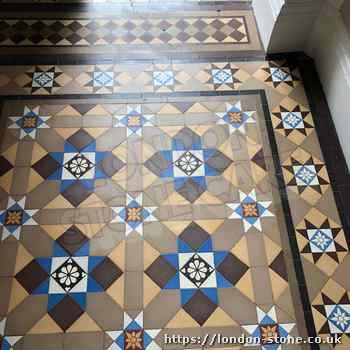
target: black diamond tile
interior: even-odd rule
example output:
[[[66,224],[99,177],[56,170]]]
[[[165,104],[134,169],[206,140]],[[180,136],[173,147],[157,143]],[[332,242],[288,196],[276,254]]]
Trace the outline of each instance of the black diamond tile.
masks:
[[[117,157],[112,154],[108,154],[98,165],[98,168],[104,172],[107,176],[111,177],[126,165],[126,164]]]
[[[164,257],[160,256],[147,268],[145,272],[156,284],[162,288],[166,285],[171,278],[175,275],[176,271],[176,270],[171,264],[166,261]]]
[[[85,312],[81,308],[71,297],[67,295],[56,305],[48,312],[55,322],[60,326],[63,331],[65,331]]]
[[[1,156],[0,157],[0,176],[2,176],[6,173],[13,168],[13,166],[5,157]]]
[[[196,250],[201,247],[204,242],[209,238],[209,234],[204,230],[203,230],[197,223],[193,222],[187,226],[184,231],[180,234],[179,238],[189,245],[193,250]]]
[[[76,207],[86,199],[92,192],[93,191],[87,189],[78,181],[76,181],[62,193],[62,196],[69,201],[72,205]]]
[[[67,141],[73,145],[74,147],[80,151],[94,141],[94,137],[93,139],[85,130],[81,129],[79,130],[68,138]]]
[[[101,263],[94,268],[90,274],[90,276],[94,278],[98,284],[99,283],[102,286],[104,290],[108,289],[122,274],[123,273],[121,269],[117,266],[107,257],[101,262]]]
[[[248,266],[241,261],[232,254],[228,252],[228,254],[217,268],[217,271],[223,275],[228,281],[234,285],[239,281],[246,272],[248,270]]]
[[[215,151],[213,155],[207,160],[206,164],[211,167],[218,171],[221,174],[232,162],[232,160],[225,155],[219,151]]]
[[[181,156],[181,157],[176,160],[174,164],[182,171],[185,175],[190,176],[204,163],[197,157],[192,153],[188,151],[185,151]]]
[[[80,267],[74,259],[69,258],[54,271],[51,276],[61,287],[67,294],[71,290],[77,285],[87,276],[86,272]]]
[[[202,194],[206,189],[199,185],[191,178],[189,178],[183,185],[183,186],[178,189],[177,192],[190,202],[192,203],[196,201]]]
[[[64,163],[64,168],[68,170],[76,179],[78,179],[84,176],[88,171],[94,167],[94,164],[86,157],[82,154],[77,154],[65,164]]]
[[[217,308],[217,305],[212,301],[201,291],[197,290],[190,300],[182,307],[193,319],[197,321],[200,326],[202,326]]]
[[[194,254],[187,262],[183,267],[182,265],[180,272],[188,279],[199,288],[200,288],[202,284],[206,281],[213,272],[214,268],[209,264],[198,254]]]
[[[60,166],[60,164],[49,155],[47,154],[32,166],[37,173],[45,179],[46,179],[56,171]]]
[[[17,273],[15,277],[17,280],[30,295],[48,276],[47,272],[34,260],[33,260],[19,272]]]
[[[72,255],[82,247],[88,240],[88,239],[77,227],[73,225],[67,230],[59,237],[55,241],[65,250],[71,255]]]

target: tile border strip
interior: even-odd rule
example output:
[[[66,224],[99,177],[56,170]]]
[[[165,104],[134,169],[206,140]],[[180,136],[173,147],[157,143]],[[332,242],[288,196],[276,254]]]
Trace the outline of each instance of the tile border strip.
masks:
[[[335,126],[321,82],[319,78],[314,60],[301,51],[296,53],[276,54],[266,56],[268,60],[285,59],[289,64],[296,65],[299,70],[309,104],[311,113],[314,117],[315,130],[319,140],[332,138],[333,143],[325,142],[320,142],[320,147],[323,154],[335,200],[336,205],[345,234],[348,246],[350,247],[350,217],[348,208],[350,208],[350,174]]]
[[[79,94],[71,95],[42,95],[0,96],[0,109],[5,102],[10,100],[14,101],[27,100],[59,100],[80,99],[111,100],[115,101],[129,99],[143,99],[143,103],[152,102],[152,99],[165,99],[174,97],[225,96],[254,95],[258,95],[260,98],[263,115],[270,145],[271,153],[274,165],[274,171],[278,185],[280,199],[281,201],[290,248],[292,255],[294,271],[298,285],[299,297],[302,304],[303,313],[306,329],[309,337],[316,337],[317,335],[315,324],[311,308],[311,303],[308,292],[306,282],[295,233],[295,229],[292,218],[289,201],[286,189],[286,184],[282,172],[282,167],[278,151],[278,147],[273,126],[271,120],[271,115],[265,90],[258,89],[252,90],[226,91],[208,91],[162,93],[158,94],[153,92],[140,93],[98,94],[100,95],[91,94],[83,95]],[[309,344],[311,350],[319,350],[320,348],[318,344]],[[304,294],[308,297],[303,298]]]
[[[39,3],[35,2],[24,2],[20,3],[2,2],[0,0],[0,12],[6,12],[4,11],[25,13],[28,12],[37,12],[37,13],[54,11],[85,12],[89,12],[93,8],[94,11],[102,12],[107,11],[119,11],[127,9],[148,10],[166,9],[185,10],[222,10],[251,10],[251,6],[250,2],[244,1],[231,2],[225,1],[205,1],[191,2],[181,1],[177,2],[166,0],[159,3],[146,2],[142,3],[133,3],[132,7],[129,1],[125,0],[125,3],[99,3],[87,2],[83,3],[73,2],[69,3],[65,2],[43,2]]]

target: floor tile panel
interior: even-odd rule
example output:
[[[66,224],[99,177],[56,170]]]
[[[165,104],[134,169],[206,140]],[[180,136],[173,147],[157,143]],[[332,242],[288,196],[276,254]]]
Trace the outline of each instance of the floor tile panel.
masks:
[[[164,343],[164,334],[262,334],[266,317],[281,332],[306,334],[293,266],[296,253],[300,254],[317,332],[323,336],[341,334],[346,345],[348,332],[348,322],[337,323],[335,319],[348,314],[347,278],[348,245],[334,201],[331,184],[316,134],[312,116],[296,68],[281,62],[225,62],[128,65],[1,67],[0,92],[10,94],[112,94],[118,92],[158,92],[151,100],[114,95],[113,99],[60,100],[44,99],[5,102],[3,112],[8,121],[1,149],[1,251],[1,287],[5,296],[2,303],[6,342],[10,336],[19,335],[14,349],[33,349],[41,337],[48,349],[73,348],[116,349],[133,338],[145,348],[177,348]],[[286,192],[281,194],[274,176],[277,153],[280,159]],[[287,232],[283,207],[287,195],[294,229]],[[297,240],[292,255],[287,237]],[[50,84],[37,79],[39,75],[54,79]],[[170,93],[177,91],[193,92],[185,97]],[[73,278],[61,278],[71,269],[75,270]],[[243,91],[263,88],[267,97],[266,102],[261,91]],[[202,97],[194,91],[215,92]],[[277,149],[270,145],[275,138]]]

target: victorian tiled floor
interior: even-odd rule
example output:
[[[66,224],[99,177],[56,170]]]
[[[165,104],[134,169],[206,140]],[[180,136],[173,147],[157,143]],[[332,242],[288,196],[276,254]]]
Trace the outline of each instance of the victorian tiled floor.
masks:
[[[348,268],[350,264],[347,237],[343,229],[317,135],[312,115],[298,69],[284,61],[195,60],[191,61],[149,62],[122,62],[103,64],[81,64],[0,66],[1,109],[3,129],[0,162],[0,349],[30,350],[179,349],[186,347],[164,343],[165,335],[183,335],[204,338],[206,334],[250,335],[262,338],[258,347],[211,343],[189,345],[185,348],[257,349],[307,349],[308,346],[265,344],[267,335],[301,335],[342,336],[343,344],[335,346],[337,350],[349,350],[350,312]],[[94,51],[99,44],[130,48],[133,44],[118,41],[118,27],[137,32],[134,37],[141,37],[159,24],[180,31],[182,50],[219,52],[222,40],[234,51],[237,39],[243,43],[256,29],[252,24],[236,26],[235,32],[224,30],[224,39],[218,39],[220,28],[234,28],[240,20],[231,16],[223,21],[196,14],[190,19],[163,19],[159,22],[116,23],[111,35],[102,33],[100,19],[52,21],[14,19],[1,21],[0,41],[23,50],[23,45],[30,45],[22,54],[43,45],[72,47],[78,53],[85,47]],[[166,44],[159,39],[142,43],[148,48]],[[72,33],[79,31],[90,39],[83,43]],[[191,47],[184,40],[185,26],[191,39]],[[253,48],[236,48],[240,52],[260,49],[260,45]],[[91,33],[97,32],[106,36],[102,41]],[[320,345],[322,350],[334,348],[329,345]],[[26,29],[24,37],[17,32]],[[172,40],[179,35],[172,31]]]

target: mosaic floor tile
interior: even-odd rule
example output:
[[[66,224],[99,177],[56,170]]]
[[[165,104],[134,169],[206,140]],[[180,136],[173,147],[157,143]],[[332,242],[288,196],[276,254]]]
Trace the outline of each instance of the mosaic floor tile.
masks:
[[[34,20],[25,19],[9,20],[3,19],[1,23],[2,33],[0,44],[8,46],[19,46],[23,45],[40,46],[91,46],[133,44],[187,44],[212,43],[249,44],[248,32],[245,17],[241,15],[229,16],[197,16],[185,16],[178,18],[171,16],[163,19],[153,15],[150,19],[139,18],[111,19],[72,19],[68,22],[57,19]],[[41,87],[50,81],[50,74],[43,75],[38,73],[34,76],[36,81]],[[102,83],[100,78],[110,80],[111,74],[97,74],[98,80],[94,80],[98,84]]]
[[[350,310],[345,265],[348,260],[348,244],[334,205],[330,181],[314,129],[313,118],[305,99],[295,89],[302,89],[298,71],[284,62],[190,62],[186,63],[53,66],[20,66],[7,71],[0,67],[0,93],[40,95],[82,94],[79,101],[39,97],[34,101],[13,101],[4,103],[3,113],[8,122],[1,148],[0,163],[0,222],[2,230],[0,249],[0,289],[5,288],[8,301],[1,303],[0,338],[6,349],[37,348],[41,336],[44,345],[52,335],[53,349],[165,349],[164,333],[202,334],[208,332],[256,335],[261,349],[280,349],[278,344],[267,345],[270,336],[305,333],[300,300],[296,291],[296,284],[272,160],[277,150],[270,147],[271,134],[275,133],[299,251],[307,273],[315,273],[318,277],[307,279],[316,331],[323,336],[341,335],[346,347],[348,343]],[[198,42],[204,45],[209,36],[220,42],[219,29],[229,20],[224,16],[218,21],[200,20],[166,21],[151,23],[162,29],[161,38],[168,43],[181,32],[182,41],[187,42],[183,33],[189,28]],[[121,94],[114,98],[84,99],[83,94],[118,94],[126,92],[157,92],[153,99],[127,99]],[[255,85],[265,88],[271,113],[264,113],[260,92],[240,90]],[[83,23],[68,22],[83,36],[83,27],[97,25],[88,20]],[[128,41],[133,41],[130,33],[136,30],[131,20],[124,23]],[[81,40],[70,36],[74,43],[64,43],[73,46]],[[198,93],[178,95],[172,93],[177,91]],[[143,41],[153,42],[149,36],[143,34]],[[9,279],[7,288],[2,286],[2,279]],[[202,97],[197,91],[212,92]],[[210,32],[209,27],[220,28]]]

